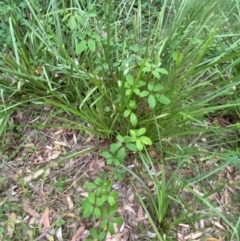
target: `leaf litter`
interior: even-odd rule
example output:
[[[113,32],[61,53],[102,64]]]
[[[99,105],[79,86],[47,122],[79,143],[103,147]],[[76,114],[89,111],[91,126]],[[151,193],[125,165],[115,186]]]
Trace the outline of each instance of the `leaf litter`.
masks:
[[[5,233],[9,240],[17,240],[15,234],[24,230],[19,223],[24,224],[29,231],[27,236],[20,240],[49,240],[54,237],[58,240],[70,240],[74,241],[85,240],[89,235],[89,230],[94,224],[85,222],[81,217],[80,203],[87,194],[83,187],[85,182],[93,180],[101,170],[106,172],[111,171],[111,167],[106,164],[104,159],[100,157],[97,151],[99,149],[93,135],[82,137],[82,133],[74,128],[63,129],[64,124],[57,119],[51,119],[49,128],[41,128],[37,130],[31,125],[37,121],[32,115],[18,111],[12,122],[16,124],[21,124],[25,128],[19,133],[14,133],[10,130],[6,135],[6,147],[2,153],[0,175],[6,180],[0,187],[2,191],[1,196],[0,208],[7,204],[13,204],[19,208],[14,211],[7,210],[5,216],[6,228]],[[114,223],[115,235],[107,234],[106,240],[155,240],[156,235],[152,229],[146,213],[140,204],[134,190],[126,179],[119,184],[113,183],[119,192],[118,213],[124,220],[123,226],[119,227]],[[224,182],[226,186],[221,190],[208,197],[209,201],[213,203],[220,212],[231,216],[231,213],[240,213],[239,199],[240,173],[235,167],[228,165],[223,170],[217,173],[212,180],[212,184],[207,187],[210,191]],[[207,218],[196,222],[193,226],[188,224],[187,219],[174,229],[175,236],[177,241],[186,240],[227,241],[225,234],[229,227],[219,218],[215,217]],[[192,208],[196,212],[203,212],[190,191],[185,189],[179,194]],[[178,175],[196,175],[190,166],[180,170]],[[146,195],[145,190],[137,180],[132,178],[142,196]],[[196,183],[193,188],[200,196],[204,196],[201,186]],[[205,172],[215,166],[216,161],[211,164],[199,166]],[[131,164],[133,168],[142,168],[140,163],[134,158]],[[81,155],[81,151],[90,147],[95,147],[93,151]],[[33,234],[33,227],[39,227],[39,233]],[[167,175],[171,175],[172,165],[169,165]],[[152,151],[150,156],[155,157],[159,154]],[[64,220],[64,224],[55,224],[60,220]],[[156,169],[161,171],[161,165],[157,164]],[[41,121],[47,120],[43,114]],[[180,212],[178,205],[175,211]],[[78,155],[71,155],[80,151]],[[151,186],[150,180],[147,186]],[[236,202],[239,205],[231,205]],[[151,191],[155,192],[153,186]]]

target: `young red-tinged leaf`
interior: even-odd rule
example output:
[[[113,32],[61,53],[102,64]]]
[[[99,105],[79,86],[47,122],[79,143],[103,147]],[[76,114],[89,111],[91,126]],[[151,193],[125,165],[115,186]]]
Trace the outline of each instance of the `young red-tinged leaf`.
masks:
[[[154,95],[150,94],[148,97],[148,103],[151,109],[154,109],[156,105],[156,99]]]
[[[69,19],[68,24],[69,28],[72,30],[76,29],[76,20],[74,16],[75,15],[71,15]]]
[[[96,49],[96,44],[94,40],[93,39],[89,39],[88,42],[88,46],[90,50],[90,51],[94,52]]]
[[[146,145],[152,145],[152,143],[151,139],[145,136],[142,136],[139,138],[142,143]]]
[[[100,219],[101,217],[101,212],[99,208],[100,207],[95,207],[94,209],[94,213],[93,211],[95,218]]]
[[[135,113],[132,112],[130,115],[130,121],[133,126],[136,126],[137,124],[137,118],[135,114]]]
[[[86,47],[87,42],[85,41],[87,40],[82,40],[81,42],[77,44],[76,49],[76,54],[78,55],[84,51]]]
[[[159,99],[158,99],[162,104],[166,104],[166,105],[171,103],[170,99],[164,95],[161,95]]]

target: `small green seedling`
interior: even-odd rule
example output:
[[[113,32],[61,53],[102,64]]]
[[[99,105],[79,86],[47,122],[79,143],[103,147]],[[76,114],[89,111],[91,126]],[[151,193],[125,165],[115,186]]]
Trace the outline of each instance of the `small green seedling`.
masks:
[[[121,225],[123,222],[122,218],[116,216],[117,209],[117,205],[118,193],[117,191],[112,190],[112,185],[110,181],[104,178],[97,177],[93,182],[86,182],[86,188],[88,192],[88,197],[82,202],[83,218],[90,218],[94,220],[99,220],[100,222],[99,228],[94,228],[90,229],[90,234],[93,239],[98,240],[102,240],[106,237],[107,231],[114,235],[114,223]]]
[[[121,164],[126,156],[126,152],[124,146],[123,148],[122,143],[113,143],[112,145],[111,143],[110,150],[108,151],[103,151],[101,155],[107,159],[107,164],[115,164],[117,166]]]
[[[130,136],[124,136],[118,135],[117,138],[121,143],[124,143],[127,149],[134,152],[138,151],[142,151],[144,146],[147,145],[152,145],[152,142],[150,138],[144,135],[145,131],[146,133],[146,128],[139,128],[141,129],[130,130]]]

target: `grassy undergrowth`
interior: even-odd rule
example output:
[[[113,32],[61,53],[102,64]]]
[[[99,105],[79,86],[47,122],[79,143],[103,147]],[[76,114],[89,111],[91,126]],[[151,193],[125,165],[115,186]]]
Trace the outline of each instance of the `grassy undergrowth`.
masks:
[[[111,171],[101,173],[92,180],[84,180],[83,184],[88,195],[79,201],[80,212],[90,233],[87,240],[105,240],[107,235],[117,233],[115,223],[122,226],[124,219],[119,213],[119,192],[111,187],[117,182],[127,186],[131,185],[150,224],[148,228],[154,235],[145,237],[146,231],[142,230],[137,240],[179,240],[185,236],[179,228],[183,224],[193,227],[197,221],[219,218],[225,226],[217,240],[240,240],[239,233],[240,219],[236,217],[240,209],[231,209],[232,215],[219,209],[209,198],[225,189],[228,182],[216,180],[216,176],[230,166],[236,170],[240,169],[239,156],[239,85],[240,73],[239,68],[240,40],[238,30],[240,13],[238,1],[194,0],[136,1],[74,1],[40,1],[27,0],[10,2],[0,10],[2,31],[0,31],[1,44],[0,81],[1,98],[0,113],[0,125],[2,165],[19,154],[11,155],[9,139],[10,133],[18,133],[20,139],[25,127],[16,122],[18,114],[27,111],[32,114],[23,124],[31,127],[31,131],[43,131],[47,128],[60,128],[80,131],[85,141],[90,132],[92,148],[81,149],[78,153],[62,158],[62,162],[81,154],[96,152],[105,160]],[[15,211],[21,216],[21,212],[9,209],[8,198],[0,203],[0,216],[4,219],[0,224],[0,235],[6,240],[21,240],[17,237],[23,234],[28,227],[20,228],[17,236],[8,231],[9,223],[16,223]],[[65,175],[56,183],[61,192],[68,188],[68,179]],[[24,178],[16,182],[29,192],[28,182]],[[65,222],[59,221],[50,226],[59,227],[64,226]],[[41,232],[31,233],[31,240],[36,239]],[[187,193],[191,196],[191,200],[187,200],[182,196]],[[205,235],[210,236],[218,235],[216,230]],[[182,174],[184,170],[191,170],[192,175]],[[65,239],[70,239],[71,235],[67,232]]]

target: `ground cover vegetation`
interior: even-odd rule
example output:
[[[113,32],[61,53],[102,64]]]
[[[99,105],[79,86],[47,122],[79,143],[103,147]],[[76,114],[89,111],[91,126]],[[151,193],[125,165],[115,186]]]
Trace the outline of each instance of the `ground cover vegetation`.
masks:
[[[50,0],[46,1],[24,0],[13,0],[0,2],[0,96],[0,133],[1,137],[0,166],[0,240],[178,240],[204,240],[208,241],[229,240],[240,240],[240,184],[239,134],[240,33],[240,4],[238,0],[180,0],[151,1],[147,0],[104,0]]]

